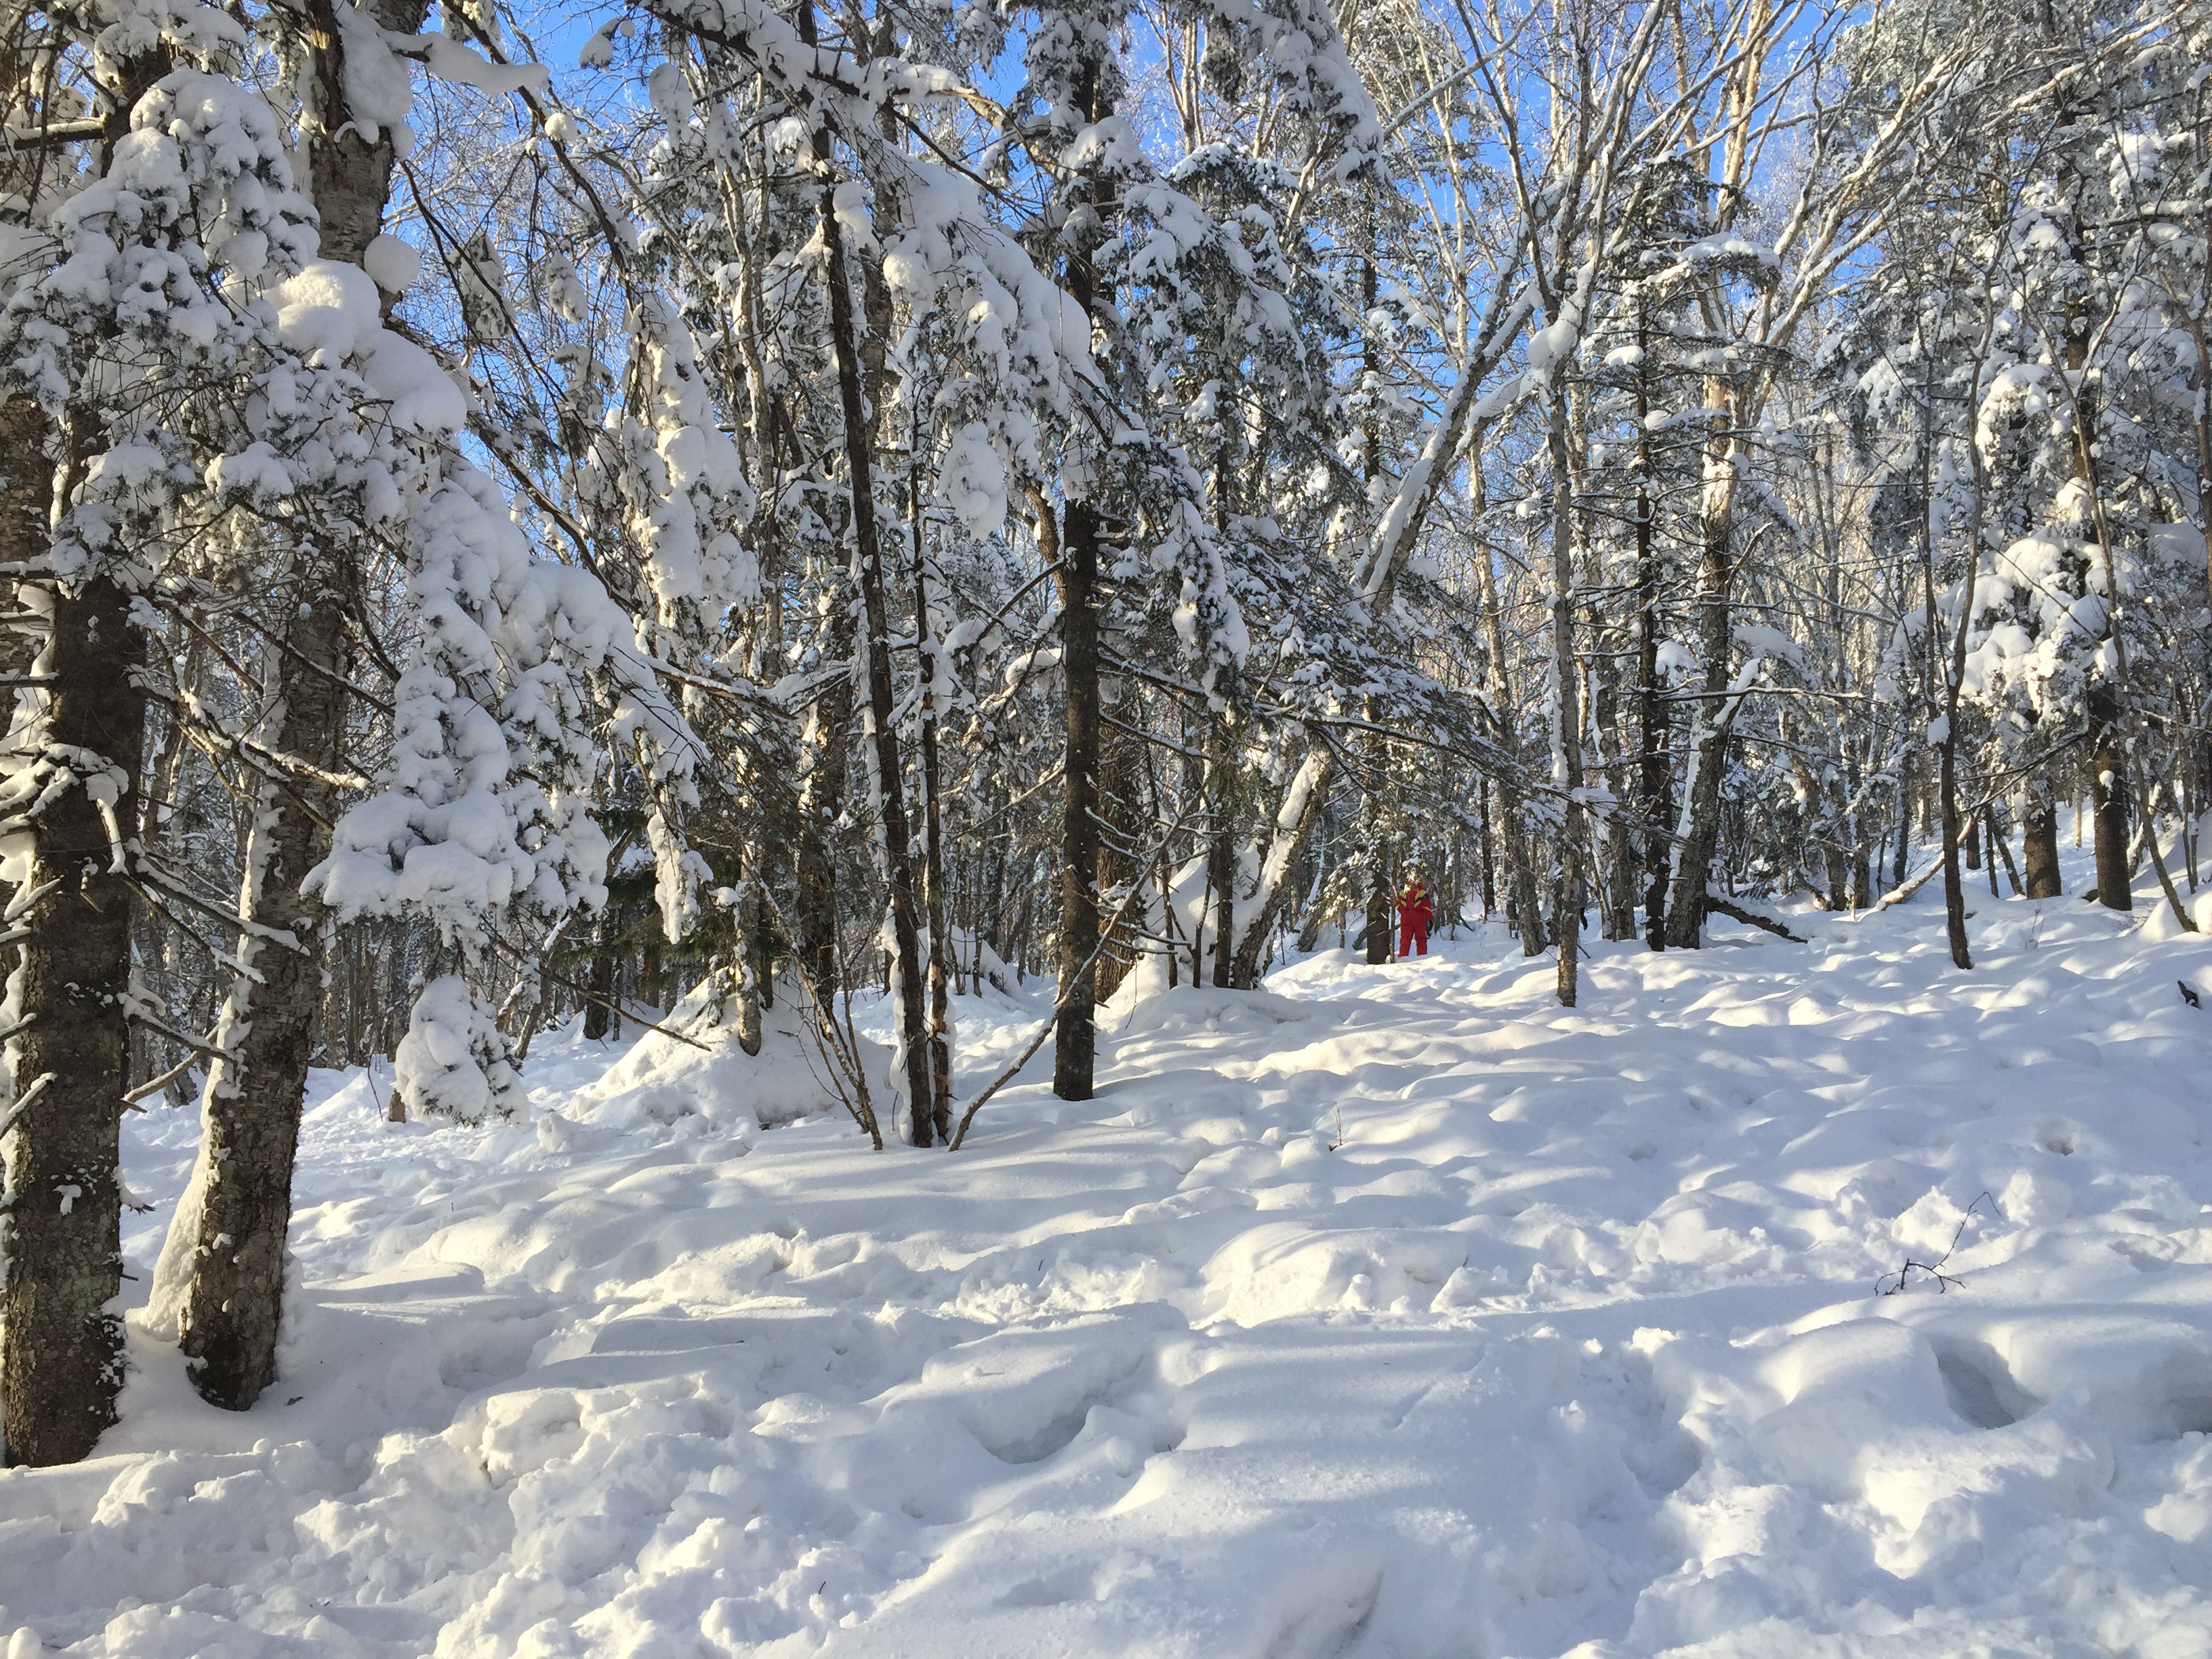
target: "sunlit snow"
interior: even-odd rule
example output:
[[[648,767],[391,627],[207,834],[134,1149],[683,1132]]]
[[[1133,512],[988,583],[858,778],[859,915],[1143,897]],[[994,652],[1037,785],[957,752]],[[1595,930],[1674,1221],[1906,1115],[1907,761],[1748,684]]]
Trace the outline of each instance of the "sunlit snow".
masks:
[[[2204,1146],[2212,1022],[2177,989],[2212,981],[2212,943],[2067,898],[2032,904],[1970,890],[1976,970],[1952,970],[1929,898],[1861,921],[1802,914],[1802,947],[1723,921],[1702,954],[1595,945],[1578,1011],[1555,1006],[1549,957],[1524,961],[1501,927],[1460,932],[1425,961],[1373,969],[1334,949],[1276,972],[1263,992],[1168,991],[1103,1017],[1099,1098],[1070,1106],[1026,1080],[985,1108],[965,1152],[869,1151],[841,1115],[757,1127],[830,1097],[783,1048],[753,1073],[740,1056],[561,1037],[532,1056],[526,1119],[491,1129],[386,1123],[387,1073],[319,1076],[297,1178],[297,1287],[278,1386],[239,1417],[200,1404],[173,1350],[136,1338],[122,1425],[82,1466],[0,1473],[0,1648],[119,1656],[935,1655],[1389,1659],[1418,1656],[2198,1656],[2212,1650],[2212,1169]],[[139,1295],[197,1137],[188,1110],[132,1120],[128,1178],[157,1201],[126,1241]],[[963,1079],[993,1075],[1047,1006],[1040,988],[958,1006]]]

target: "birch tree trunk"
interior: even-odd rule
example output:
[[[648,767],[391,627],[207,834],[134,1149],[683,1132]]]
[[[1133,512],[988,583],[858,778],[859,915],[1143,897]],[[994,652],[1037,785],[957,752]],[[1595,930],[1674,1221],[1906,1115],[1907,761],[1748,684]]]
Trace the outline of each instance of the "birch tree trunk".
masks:
[[[1732,640],[1730,599],[1735,456],[1734,445],[1707,463],[1697,599],[1697,639],[1703,674],[1692,720],[1677,844],[1673,848],[1663,939],[1670,948],[1693,949],[1701,945],[1706,888],[1718,836],[1723,775],[1732,720],[1727,698]]]
[[[175,1330],[196,1389],[213,1405],[243,1411],[275,1380],[294,1164],[321,980],[320,903],[299,891],[301,879],[327,855],[339,792],[324,779],[305,775],[261,782],[246,855],[241,909],[257,926],[237,940],[238,969],[217,1025],[216,1045],[227,1052],[212,1064],[203,1101],[204,1131],[198,1161],[165,1244],[149,1321]],[[330,770],[339,762],[344,728],[345,623],[336,601],[323,598],[299,601],[307,614],[289,630],[275,677],[276,697],[258,739]],[[322,560],[307,559],[300,574],[322,587]],[[261,929],[289,933],[296,949],[261,937]]]

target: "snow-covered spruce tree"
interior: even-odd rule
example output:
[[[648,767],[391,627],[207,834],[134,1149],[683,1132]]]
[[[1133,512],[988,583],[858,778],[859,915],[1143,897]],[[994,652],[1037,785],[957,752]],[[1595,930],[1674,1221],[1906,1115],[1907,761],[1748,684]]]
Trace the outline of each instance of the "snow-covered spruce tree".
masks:
[[[1634,938],[1639,906],[1643,936],[1655,949],[1662,945],[1668,843],[1662,830],[1673,820],[1671,687],[1686,657],[1674,635],[1683,551],[1691,545],[1684,509],[1695,500],[1701,435],[1696,358],[1703,349],[1694,291],[1681,251],[1696,239],[1692,175],[1682,159],[1668,156],[1646,167],[1635,214],[1626,216],[1610,269],[1601,272],[1594,295],[1584,374],[1589,405],[1583,484],[1601,591],[1620,603],[1596,606],[1601,740],[1615,763],[1607,787],[1628,807],[1629,829],[1613,837],[1614,862],[1604,901],[1613,937]]]
[[[744,248],[748,214],[725,210],[714,235],[736,246],[730,286],[739,294],[781,289],[773,337],[775,358],[757,354],[744,368],[763,400],[789,415],[799,401],[787,364],[814,359],[836,397],[796,433],[771,426],[764,440],[796,454],[818,434],[843,464],[819,489],[764,493],[765,530],[780,530],[789,506],[830,520],[827,541],[849,571],[849,586],[823,579],[816,684],[805,690],[817,724],[842,725],[845,696],[858,690],[875,843],[875,879],[885,894],[884,943],[901,1005],[894,1091],[921,1104],[910,1126],[925,1143],[936,1133],[941,1090],[932,1077],[906,760],[894,672],[892,556],[900,552],[901,494],[936,499],[943,471],[1004,466],[994,446],[1004,441],[1037,469],[1036,415],[1065,416],[1070,375],[1094,375],[1085,343],[1070,325],[1062,297],[983,211],[972,183],[884,134],[958,86],[942,71],[879,53],[876,39],[817,46],[812,13],[791,21],[771,11],[706,19],[672,8],[659,23],[667,48],[756,73],[766,125],[735,119],[726,106],[667,101],[670,128],[703,128],[708,170],[723,172],[742,206],[754,134],[765,132],[780,163],[805,169],[813,237],[805,245]],[[957,349],[984,404],[1011,412],[1002,422],[980,419],[985,447],[947,444],[926,479],[909,471],[900,492],[885,462],[899,426],[887,363],[896,308],[919,315],[937,304],[963,319]],[[800,887],[828,902],[827,870]],[[716,71],[716,87],[742,84]]]
[[[273,386],[294,438],[291,463],[225,475],[269,526],[245,541],[256,557],[265,665],[255,726],[240,739],[265,757],[246,852],[237,969],[216,1028],[199,1161],[158,1265],[149,1326],[179,1336],[200,1390],[216,1403],[243,1408],[274,1376],[293,1152],[320,994],[325,863],[339,807],[356,630],[384,629],[367,603],[387,571],[408,571],[428,617],[399,623],[403,634],[453,636],[455,612],[515,603],[498,636],[514,664],[532,672],[500,714],[535,740],[575,720],[577,699],[550,682],[599,664],[623,629],[586,576],[517,570],[511,529],[471,467],[451,450],[466,405],[438,363],[384,325],[384,313],[413,276],[412,252],[378,231],[409,101],[409,67],[393,47],[437,56],[438,44],[409,44],[418,7],[371,20],[352,12],[280,41],[296,74],[307,171],[331,242],[269,289],[277,342],[305,361]],[[416,1106],[477,1115],[512,1079],[496,1031],[453,981],[432,988],[399,1047],[404,1096]],[[452,836],[488,853],[483,815],[465,811],[467,787],[434,775],[439,749],[465,745],[477,784],[490,783],[514,744],[426,709],[467,672],[449,656],[417,690],[405,787],[431,809],[412,827],[434,842]],[[364,899],[357,860],[341,893],[351,911],[429,909],[466,950],[482,945],[482,915],[465,934],[451,906],[487,910],[505,902],[495,878],[477,893],[457,892],[450,848],[399,851],[417,864],[416,888]],[[536,808],[507,802],[520,838],[505,861],[538,858],[533,878],[568,860],[562,833],[581,849],[561,898],[591,891],[594,833],[568,811]],[[631,669],[632,723],[665,744],[678,725],[648,681]],[[505,556],[507,592],[485,567],[492,546]],[[534,626],[569,635],[551,647],[527,639]],[[462,659],[474,668],[494,653],[473,642]]]
[[[1255,659],[1242,670],[1243,684],[1277,708],[1243,765],[1273,805],[1249,882],[1240,876],[1227,983],[1253,984],[1341,775],[1340,726],[1417,710],[1416,725],[1437,714],[1391,618],[1428,511],[1449,478],[1479,386],[1509,348],[1524,312],[1510,275],[1468,329],[1466,374],[1414,463],[1395,477],[1386,457],[1413,412],[1384,385],[1372,346],[1358,353],[1349,392],[1315,386],[1311,353],[1394,325],[1381,302],[1379,228],[1406,216],[1382,178],[1382,133],[1370,106],[1328,95],[1358,51],[1381,52],[1394,64],[1402,18],[1362,19],[1368,33],[1316,53],[1311,81],[1285,76],[1276,58],[1239,57],[1267,37],[1248,38],[1216,19],[1201,68],[1176,95],[1188,155],[1174,173],[1253,247],[1226,262],[1234,280],[1203,277],[1206,244],[1191,237],[1134,341],[1155,362],[1170,363],[1182,398],[1163,415],[1206,472]],[[1388,878],[1378,834],[1361,854],[1370,911]],[[1369,743],[1370,811],[1380,830],[1385,752]],[[1176,308],[1211,290],[1196,328]],[[1172,353],[1145,343],[1151,331],[1176,344]],[[1370,950],[1388,949],[1370,915]]]
[[[410,422],[395,418],[391,392],[404,362],[435,391],[437,369],[394,339],[356,357],[369,380],[343,371],[324,330],[324,313],[389,302],[405,284],[412,253],[380,233],[396,155],[395,124],[404,122],[408,78],[374,31],[411,35],[423,21],[422,0],[391,0],[370,14],[331,10],[313,27],[288,13],[272,13],[298,94],[299,151],[318,227],[316,260],[275,289],[278,332],[291,349],[333,358],[293,383],[319,404],[295,416],[329,465],[296,465],[284,481],[256,480],[257,505],[282,500],[255,571],[271,617],[254,745],[284,760],[259,780],[246,858],[236,969],[216,1029],[216,1054],[203,1095],[204,1132],[196,1167],[158,1265],[149,1325],[179,1338],[195,1386],[213,1403],[244,1410],[275,1377],[291,1179],[328,939],[320,904],[305,881],[327,855],[342,801],[355,638],[367,605],[362,548],[382,532],[410,461],[381,452],[405,441]]]
[[[412,915],[429,921],[451,954],[451,969],[428,986],[397,1055],[397,1089],[409,1109],[472,1120],[509,1109],[514,1079],[492,1011],[469,983],[470,972],[499,944],[518,957],[514,934],[603,902],[607,841],[592,817],[590,786],[607,746],[633,746],[652,774],[674,778],[696,763],[696,742],[634,640],[634,626],[591,573],[538,556],[491,481],[456,447],[439,447],[408,505],[404,618],[417,631],[393,690],[393,754],[373,795],[349,808],[336,827],[331,855],[310,878],[310,888],[342,917]]]
[[[495,331],[470,328],[466,304],[450,306],[445,320],[480,396],[470,426],[554,546],[599,574],[638,624],[639,646],[675,685],[699,745],[693,765],[673,769],[648,752],[621,750],[595,782],[614,833],[651,866],[653,928],[605,912],[595,929],[557,923],[505,1000],[525,1047],[550,1001],[581,995],[592,1036],[611,1027],[617,957],[639,948],[652,961],[705,951],[744,1005],[775,997],[776,910],[797,917],[801,978],[817,994],[835,991],[840,958],[827,845],[808,793],[824,773],[842,777],[843,739],[807,744],[769,690],[790,665],[803,667],[793,703],[806,709],[807,627],[829,566],[819,446],[796,439],[816,428],[808,391],[826,374],[783,374],[785,356],[811,349],[769,315],[810,295],[788,270],[764,280],[763,268],[805,245],[817,215],[794,210],[795,179],[769,184],[781,148],[738,141],[750,124],[712,101],[720,74],[672,35],[637,69],[648,95],[607,125],[562,101],[614,64],[620,31],[612,24],[583,48],[582,87],[520,92],[517,128],[501,148],[501,165],[532,179],[532,215],[507,215],[499,192],[416,206],[441,247],[478,251],[452,268],[456,300],[514,270],[518,298],[501,301]],[[796,866],[801,899],[774,902],[772,886]],[[736,909],[714,918],[699,889],[708,881]],[[616,908],[640,907],[627,876],[616,883]],[[475,213],[488,214],[500,234],[467,229]]]
[[[331,854],[305,884],[337,918],[413,916],[430,925],[442,952],[396,1053],[398,1097],[408,1109],[471,1119],[508,1108],[515,1082],[503,1035],[480,988],[492,951],[526,961],[533,937],[557,918],[604,903],[607,842],[592,817],[592,784],[609,749],[624,750],[659,791],[681,803],[699,748],[679,709],[661,690],[652,619],[626,613],[594,573],[547,556],[460,441],[469,399],[432,360],[385,326],[374,284],[353,267],[331,266],[338,290],[317,322],[325,357],[373,364],[405,346],[427,369],[412,396],[393,398],[392,422],[416,428],[409,470],[395,482],[391,543],[396,597],[379,653],[399,670],[391,692],[390,755],[368,793],[336,823]],[[514,316],[502,269],[473,234],[456,246],[437,242],[454,302],[474,341],[497,337]],[[499,94],[523,94],[544,79],[539,69],[491,64],[447,36],[383,40],[393,58],[420,58],[438,77]],[[670,836],[663,848],[682,866],[681,839]],[[678,902],[695,866],[675,871]],[[496,38],[477,24],[477,37],[496,53]],[[404,102],[385,116],[397,126]]]
[[[1905,540],[1932,546],[1942,524],[1976,526],[1964,587],[1924,606],[1931,621],[1966,610],[1955,693],[1988,720],[1978,763],[2023,823],[2027,893],[2045,897],[2058,891],[2055,799],[2077,776],[2097,809],[2101,895],[2124,908],[2139,841],[2128,833],[2133,794],[2149,791],[2131,749],[2146,730],[2138,716],[2164,711],[2176,644],[2194,629],[2194,573],[2176,579],[2170,525],[2179,501],[2160,493],[2178,434],[2158,435],[2156,385],[2179,361],[2170,349],[2139,349],[2148,340],[2176,341],[2142,276],[2157,215],[2139,206],[2171,192],[2130,184],[2139,168],[2154,174],[2179,82],[2168,73],[2138,76],[2129,13],[2090,9],[2058,23],[2069,50],[2054,56],[2048,36],[1996,28],[1978,71],[2006,95],[1951,100],[1929,191],[1895,217],[1881,280],[1869,286],[1852,328],[1881,331],[1885,306],[1916,321],[1890,329],[1862,368],[1862,396],[1895,410],[1896,442],[1916,446],[1918,483],[1896,473],[1887,493],[1907,497]],[[1942,303],[1908,294],[1914,246],[1935,250],[1963,273]],[[1937,707],[1928,726],[1944,767],[1960,738],[1956,721]],[[1899,639],[1919,651],[1931,630],[1905,614]],[[1891,672],[1884,682],[1908,702],[1914,677]],[[1944,27],[1955,33],[1975,20],[1945,9]]]
[[[1420,352],[1436,363],[1437,413],[1403,459],[1384,455],[1372,470],[1365,546],[1353,563],[1352,581],[1368,608],[1359,624],[1376,670],[1389,653],[1379,640],[1445,490],[1462,477],[1485,499],[1487,485],[1476,476],[1520,403],[1544,386],[1571,351],[1515,364],[1530,321],[1550,300],[1573,305],[1595,193],[1605,178],[1634,189],[1625,167],[1662,133],[1680,127],[1696,105],[1693,93],[1663,99],[1648,90],[1652,15],[1639,11],[1609,19],[1580,58],[1523,40],[1516,26],[1495,39],[1474,20],[1470,39],[1434,44],[1453,53],[1432,75],[1473,82],[1465,114],[1424,93],[1407,103],[1408,113],[1440,101],[1434,129],[1392,153],[1415,173],[1419,198],[1453,204],[1456,240],[1434,248],[1430,264],[1408,261],[1397,277],[1400,293],[1426,301],[1413,312],[1424,325]],[[1464,572],[1483,619],[1488,682],[1478,708],[1490,748],[1483,766],[1500,787],[1510,902],[1532,954],[1547,942],[1534,899],[1534,823],[1524,821],[1530,789],[1557,799],[1548,766],[1530,772],[1509,709],[1513,676],[1491,570],[1478,552]],[[1285,894],[1281,881],[1322,816],[1338,768],[1334,744],[1316,740],[1289,779],[1261,865],[1261,897],[1244,941],[1252,958]],[[1495,167],[1483,146],[1500,143],[1508,166]],[[1544,337],[1555,342],[1580,332],[1579,317],[1565,333]],[[1531,255],[1542,249],[1544,288]]]

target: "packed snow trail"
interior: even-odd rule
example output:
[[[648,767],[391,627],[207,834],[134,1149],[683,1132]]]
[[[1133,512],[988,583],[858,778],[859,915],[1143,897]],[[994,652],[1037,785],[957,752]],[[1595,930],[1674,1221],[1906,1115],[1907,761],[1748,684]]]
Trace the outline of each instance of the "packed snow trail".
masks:
[[[785,1655],[1187,1659],[2116,1655],[2184,1659],[2212,1653],[2212,1168],[2204,1148],[2212,1013],[2185,1006],[2175,981],[2212,982],[2212,939],[2156,935],[2073,897],[2035,904],[1973,898],[1975,972],[1950,969],[1934,903],[1856,921],[1800,915],[1805,947],[1724,923],[1702,954],[1595,945],[1578,1011],[1553,1005],[1549,958],[1523,961],[1501,928],[1442,939],[1426,961],[1373,969],[1333,951],[1279,971],[1260,994],[1184,990],[1108,1013],[1099,1097],[1071,1106],[1045,1092],[1048,1054],[987,1109],[965,1152],[867,1152],[846,1120],[822,1115],[763,1133],[731,1097],[736,1072],[566,1040],[532,1063],[532,1119],[495,1131],[385,1124],[368,1079],[331,1076],[307,1124],[294,1235],[300,1279],[282,1379],[260,1409],[232,1417],[198,1404],[173,1352],[137,1340],[123,1424],[82,1467],[0,1474],[0,1650],[132,1656]],[[192,1148],[190,1112],[134,1119],[131,1181],[158,1201],[127,1243],[140,1289]],[[995,997],[959,1008],[966,1074],[990,1076],[1042,1011]]]

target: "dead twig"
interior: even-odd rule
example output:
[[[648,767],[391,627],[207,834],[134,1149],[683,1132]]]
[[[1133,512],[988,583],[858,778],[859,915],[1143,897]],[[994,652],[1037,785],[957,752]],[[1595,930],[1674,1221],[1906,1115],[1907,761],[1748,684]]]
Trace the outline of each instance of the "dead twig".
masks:
[[[1097,943],[1078,972],[1071,977],[1052,1009],[1015,1060],[965,1105],[948,1149],[956,1152],[961,1148],[972,1121],[983,1105],[1018,1074],[1039,1049],[1112,940],[1119,927],[1145,888],[1143,877],[1131,881],[1126,894],[1101,933]],[[1193,807],[1187,805],[1157,846],[1137,868],[1148,871],[1152,862],[1179,832]]]
[[[1750,909],[1719,895],[1708,891],[1705,902],[1707,909],[1777,935],[1790,942],[1802,944],[1808,942],[1805,939],[1793,933],[1779,920]]]
[[[1964,1279],[1942,1271],[1958,1248],[1966,1227],[1984,1202],[1989,1203],[1992,1213],[1996,1213],[1996,1200],[1985,1190],[1967,1206],[1948,1248],[1934,1263],[1923,1263],[1907,1257],[1901,1267],[1893,1273],[1882,1275],[1876,1282],[1875,1291],[1878,1296],[1893,1296],[1907,1287],[1915,1271],[1935,1280],[1940,1294],[1954,1286],[1964,1288]]]

